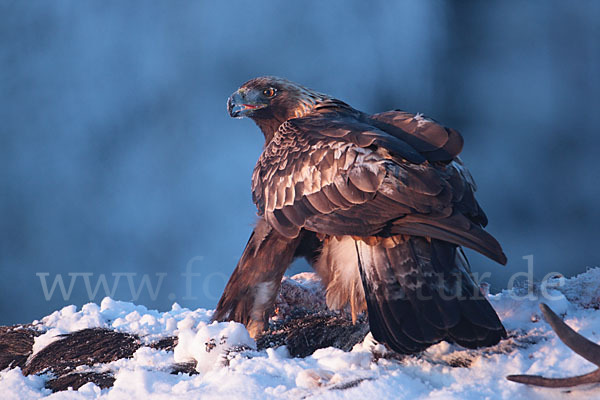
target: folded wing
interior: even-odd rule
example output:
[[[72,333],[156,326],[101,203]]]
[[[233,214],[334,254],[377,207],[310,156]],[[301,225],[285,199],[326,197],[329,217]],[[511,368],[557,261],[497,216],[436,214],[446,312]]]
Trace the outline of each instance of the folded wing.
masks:
[[[403,234],[435,238],[471,248],[503,264],[506,259],[498,242],[481,228],[488,222],[474,197],[475,186],[457,156],[462,147],[462,139],[456,131],[450,130],[424,117],[396,111],[370,116],[325,112],[287,121],[267,146],[258,162],[253,175],[253,196],[261,215],[283,236],[292,238],[297,236],[302,228],[329,235],[347,235],[363,237]]]

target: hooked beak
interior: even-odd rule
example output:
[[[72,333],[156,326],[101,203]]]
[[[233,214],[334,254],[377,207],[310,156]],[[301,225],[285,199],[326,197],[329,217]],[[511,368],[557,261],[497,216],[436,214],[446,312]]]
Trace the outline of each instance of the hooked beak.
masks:
[[[230,116],[236,118],[240,118],[251,115],[253,111],[266,107],[267,104],[261,103],[248,92],[242,89],[233,93],[229,98],[227,102],[227,108]]]

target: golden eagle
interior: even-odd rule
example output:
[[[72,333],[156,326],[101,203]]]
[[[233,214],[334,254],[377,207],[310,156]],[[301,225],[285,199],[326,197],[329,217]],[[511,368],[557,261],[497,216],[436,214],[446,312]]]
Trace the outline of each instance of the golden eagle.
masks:
[[[321,278],[326,288],[327,306],[335,310],[349,307],[354,321],[358,313],[366,310],[373,337],[399,353],[416,353],[444,339],[471,348],[496,344],[506,333],[497,315],[471,276],[469,266],[460,246],[469,247],[502,264],[507,262],[498,241],[482,229],[488,220],[474,197],[475,183],[458,157],[463,145],[462,135],[420,114],[413,114],[398,110],[369,115],[353,108],[344,102],[281,78],[261,77],[246,82],[227,100],[228,111],[233,118],[250,117],[258,126],[265,136],[265,146],[252,175],[252,194],[260,218],[217,306],[214,320],[233,320],[245,324],[253,335],[260,333],[267,322],[284,273],[295,257],[305,257]]]

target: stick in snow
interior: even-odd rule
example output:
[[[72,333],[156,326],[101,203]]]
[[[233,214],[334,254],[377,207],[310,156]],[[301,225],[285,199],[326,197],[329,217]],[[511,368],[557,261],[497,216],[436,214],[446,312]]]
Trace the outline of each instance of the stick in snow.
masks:
[[[599,345],[587,339],[576,332],[562,321],[546,304],[541,303],[540,308],[546,320],[551,326],[561,341],[575,352],[587,360],[600,367],[600,347]],[[600,368],[599,368],[588,374],[565,378],[547,378],[537,375],[508,375],[507,379],[514,382],[538,386],[558,388],[564,388],[587,384],[600,383]]]

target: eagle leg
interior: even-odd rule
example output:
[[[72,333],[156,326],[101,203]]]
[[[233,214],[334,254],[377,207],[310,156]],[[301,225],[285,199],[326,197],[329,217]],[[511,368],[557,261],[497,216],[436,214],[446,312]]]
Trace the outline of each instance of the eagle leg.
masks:
[[[245,324],[251,336],[255,337],[263,331],[273,310],[273,305],[280,287],[282,276],[291,263],[298,247],[302,240],[302,234],[295,238],[286,238],[275,231],[262,217],[258,222],[235,269],[228,282],[213,316],[212,321],[235,321]]]

